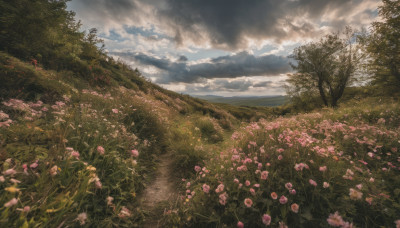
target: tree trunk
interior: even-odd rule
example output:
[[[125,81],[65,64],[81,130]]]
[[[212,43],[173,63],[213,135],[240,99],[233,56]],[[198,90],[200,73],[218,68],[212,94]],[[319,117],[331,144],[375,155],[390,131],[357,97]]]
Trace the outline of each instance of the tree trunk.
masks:
[[[322,85],[323,85],[323,82],[320,78],[318,81],[318,87],[320,95],[323,101],[325,106],[328,106],[328,104],[326,96]]]

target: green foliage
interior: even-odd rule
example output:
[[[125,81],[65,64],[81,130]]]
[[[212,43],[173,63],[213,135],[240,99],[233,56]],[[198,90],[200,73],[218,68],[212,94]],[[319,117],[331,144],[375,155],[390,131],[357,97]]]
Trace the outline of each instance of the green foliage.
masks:
[[[324,37],[318,42],[312,42],[296,48],[291,56],[297,62],[291,66],[297,73],[289,75],[287,90],[289,97],[301,97],[297,100],[302,100],[302,97],[314,97],[319,94],[322,101],[325,106],[329,106],[336,107],[339,99],[341,98],[346,88],[354,81],[358,65],[365,56],[359,51],[360,47],[355,41],[355,33],[348,27],[344,33],[344,38],[340,37],[339,34],[331,34]]]
[[[399,91],[400,85],[400,15],[399,17],[400,9],[400,1],[396,0],[382,0],[383,4],[379,8],[379,14],[384,20],[372,23],[372,30],[370,36],[366,36],[362,37],[368,53],[370,54],[371,60],[369,64],[369,68],[373,75],[371,84],[379,88],[375,91],[380,94],[393,95]]]

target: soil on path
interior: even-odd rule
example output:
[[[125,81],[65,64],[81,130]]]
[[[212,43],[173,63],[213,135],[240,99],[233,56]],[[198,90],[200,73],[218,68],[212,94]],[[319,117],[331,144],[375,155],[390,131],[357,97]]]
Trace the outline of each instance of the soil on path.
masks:
[[[173,160],[171,153],[167,153],[162,155],[158,158],[158,165],[155,177],[149,184],[144,191],[141,197],[141,201],[142,209],[148,212],[148,215],[142,227],[162,227],[159,220],[161,218],[160,213],[163,213],[164,209],[162,204],[162,202],[168,202],[175,201],[177,196],[177,190],[176,185],[177,181],[175,177],[174,179],[172,164]],[[168,203],[163,205],[164,206],[164,207],[168,207]]]

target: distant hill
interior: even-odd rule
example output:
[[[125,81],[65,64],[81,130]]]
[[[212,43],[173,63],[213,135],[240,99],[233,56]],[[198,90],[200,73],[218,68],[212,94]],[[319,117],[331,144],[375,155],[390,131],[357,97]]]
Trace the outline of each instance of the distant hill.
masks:
[[[275,106],[279,106],[283,104],[287,101],[287,97],[283,96],[259,96],[241,97],[237,96],[231,97],[227,97],[211,95],[203,95],[205,96],[197,95],[199,96],[195,96],[195,97],[206,100],[213,103],[224,103],[233,105],[238,106],[266,106],[270,107]]]

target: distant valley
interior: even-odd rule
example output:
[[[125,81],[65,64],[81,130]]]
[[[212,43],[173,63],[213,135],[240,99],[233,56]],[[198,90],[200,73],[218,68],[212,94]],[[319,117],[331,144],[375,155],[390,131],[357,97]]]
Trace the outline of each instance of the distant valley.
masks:
[[[231,97],[227,97],[211,95],[197,95],[193,97],[196,97],[214,103],[224,103],[233,105],[238,106],[268,106],[270,107],[275,106],[279,106],[283,104],[287,101],[287,97],[283,96],[257,96],[241,97],[237,96]]]

